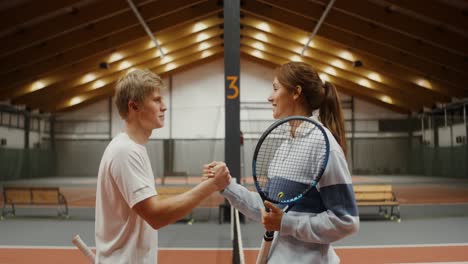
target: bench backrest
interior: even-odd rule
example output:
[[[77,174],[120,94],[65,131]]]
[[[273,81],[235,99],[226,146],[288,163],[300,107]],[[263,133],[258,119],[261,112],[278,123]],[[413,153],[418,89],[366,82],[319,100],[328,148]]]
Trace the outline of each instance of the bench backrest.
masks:
[[[386,193],[355,193],[355,197],[357,201],[380,201],[393,200],[393,194],[389,192],[384,192]]]
[[[392,192],[392,185],[384,184],[380,185],[355,185],[353,186],[354,190],[355,193],[359,193],[363,192],[367,193],[371,192]]]
[[[59,188],[49,187],[4,187],[4,203],[23,204],[55,204],[59,203]]]
[[[354,189],[355,197],[358,202],[361,201],[392,201],[396,200],[396,198],[392,190],[392,185],[384,184],[380,185],[354,185],[353,188]]]

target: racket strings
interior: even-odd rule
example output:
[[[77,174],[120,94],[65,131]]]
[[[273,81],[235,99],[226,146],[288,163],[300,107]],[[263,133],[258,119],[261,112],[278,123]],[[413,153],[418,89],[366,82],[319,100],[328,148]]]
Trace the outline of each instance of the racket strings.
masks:
[[[317,179],[322,174],[324,161],[328,152],[323,132],[312,122],[293,122],[298,124],[297,128],[288,123],[284,123],[278,126],[266,136],[257,155],[256,164],[257,176],[257,180],[261,189],[269,200],[281,203],[300,198],[305,193],[311,188],[311,182]]]

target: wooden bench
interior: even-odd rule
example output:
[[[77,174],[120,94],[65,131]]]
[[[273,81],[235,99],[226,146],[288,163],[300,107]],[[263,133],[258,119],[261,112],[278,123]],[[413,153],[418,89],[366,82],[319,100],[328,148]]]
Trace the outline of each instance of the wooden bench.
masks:
[[[378,207],[379,210],[378,213],[392,220],[400,221],[400,214],[399,203],[392,189],[392,185],[386,184],[381,184],[377,185],[353,185],[356,200],[359,207]]]
[[[68,205],[65,197],[60,191],[58,187],[3,187],[3,202],[2,217],[4,217],[11,213],[14,217],[16,213],[15,206],[18,205],[23,205],[27,206],[36,205],[54,205],[58,206],[58,216],[63,216],[68,217]],[[11,208],[7,208],[8,204]]]

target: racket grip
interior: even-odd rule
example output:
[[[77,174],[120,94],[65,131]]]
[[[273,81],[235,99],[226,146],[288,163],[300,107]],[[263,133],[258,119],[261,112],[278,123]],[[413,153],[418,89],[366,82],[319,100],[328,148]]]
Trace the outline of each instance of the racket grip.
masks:
[[[256,264],[266,264],[270,249],[271,244],[271,240],[267,241],[268,240],[264,239],[262,242],[258,257],[257,256]],[[264,237],[265,238],[266,238],[266,232]]]
[[[274,231],[266,231],[264,235],[264,240],[267,241],[271,242],[273,240],[274,236]]]
[[[79,235],[75,235],[73,239],[72,238],[72,242],[82,253],[84,255],[88,258],[89,262],[94,264],[95,262],[95,255],[91,250],[84,242],[80,237]]]

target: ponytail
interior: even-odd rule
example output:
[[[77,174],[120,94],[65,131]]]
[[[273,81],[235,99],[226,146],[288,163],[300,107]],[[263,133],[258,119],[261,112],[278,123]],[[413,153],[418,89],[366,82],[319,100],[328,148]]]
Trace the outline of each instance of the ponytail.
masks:
[[[346,156],[347,150],[344,127],[344,121],[339,98],[335,86],[328,82],[323,83],[318,74],[310,65],[302,62],[289,62],[282,65],[275,70],[275,76],[282,85],[291,91],[296,91],[296,87],[299,86],[302,88],[302,92],[305,111],[312,116],[314,110],[319,109],[320,114],[319,118],[323,125],[328,128],[341,147]]]
[[[320,120],[331,132],[341,147],[346,157],[347,152],[347,148],[345,134],[343,115],[340,102],[337,91],[334,85],[329,82],[325,82],[324,87],[325,92],[323,101],[319,109],[319,116]]]

